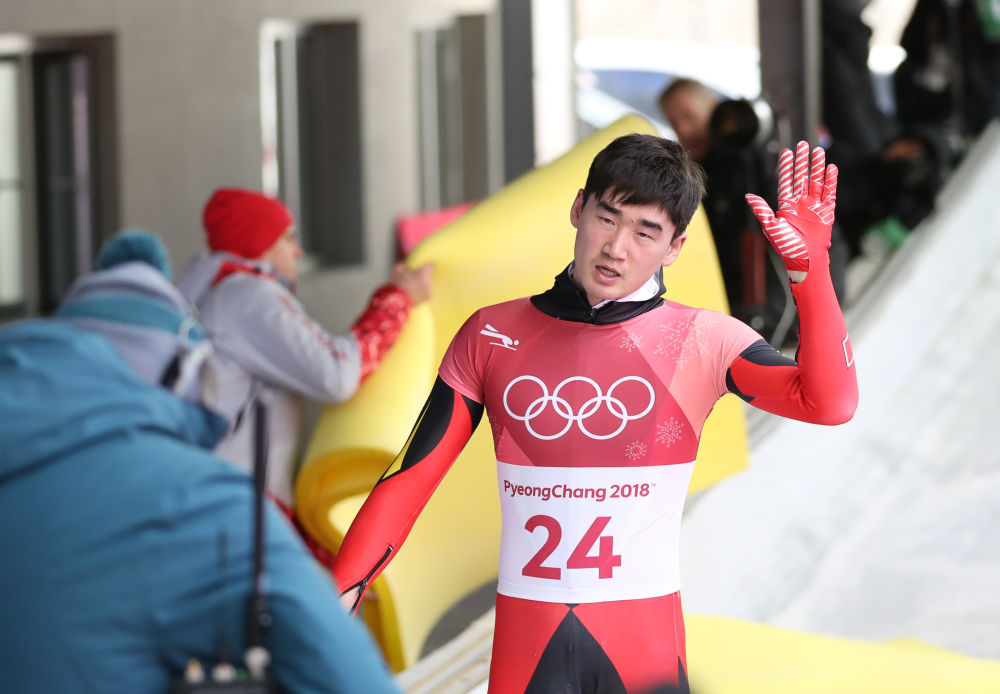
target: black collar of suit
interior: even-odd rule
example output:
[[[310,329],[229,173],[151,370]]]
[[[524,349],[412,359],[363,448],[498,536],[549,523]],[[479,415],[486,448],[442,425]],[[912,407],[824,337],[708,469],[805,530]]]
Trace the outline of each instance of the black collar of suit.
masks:
[[[545,292],[531,297],[530,301],[537,309],[550,316],[562,320],[603,325],[618,323],[632,318],[663,305],[664,301],[662,295],[666,290],[662,278],[662,269],[657,275],[659,286],[659,295],[646,300],[634,301],[610,301],[597,308],[591,307],[585,292],[571,279],[568,265],[555,279],[553,287]]]

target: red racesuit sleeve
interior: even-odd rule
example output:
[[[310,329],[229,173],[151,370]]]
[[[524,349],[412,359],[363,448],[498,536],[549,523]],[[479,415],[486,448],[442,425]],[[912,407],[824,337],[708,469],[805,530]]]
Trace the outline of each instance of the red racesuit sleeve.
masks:
[[[361,359],[361,373],[360,377],[362,382],[373,372],[399,335],[413,305],[411,299],[404,290],[391,284],[381,287],[376,291],[365,310],[350,329],[359,344]]]
[[[782,152],[779,161],[779,208],[776,216],[758,196],[748,195],[747,199],[767,236],[791,273],[806,273],[803,281],[790,284],[799,314],[799,346],[795,361],[785,358],[762,341],[748,347],[730,365],[727,380],[728,389],[758,408],[787,417],[819,424],[839,424],[850,420],[858,405],[858,387],[853,355],[845,321],[832,285],[829,268],[829,249],[836,197],[837,167],[825,164],[825,154],[821,148],[813,149],[811,158],[808,144],[800,141],[794,155],[789,149]]]
[[[455,391],[439,377],[436,381],[405,446],[377,483],[355,518],[334,561],[332,569],[341,594],[356,587],[361,589],[353,607],[356,612],[365,589],[384,568],[398,550],[425,505],[471,436],[482,416],[483,405]]]
[[[795,361],[784,357],[762,340],[743,351],[730,366],[727,381],[729,389],[757,408],[779,415],[817,424],[841,424],[851,419],[858,403],[858,387],[852,353],[845,322],[834,292],[828,268],[821,269],[813,265],[805,281],[791,286],[799,313],[800,331],[799,346]]]

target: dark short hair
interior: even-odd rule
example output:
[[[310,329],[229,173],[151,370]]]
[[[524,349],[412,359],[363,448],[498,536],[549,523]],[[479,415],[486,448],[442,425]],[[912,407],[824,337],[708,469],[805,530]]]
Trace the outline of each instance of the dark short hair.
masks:
[[[592,193],[599,199],[606,193],[610,193],[613,199],[620,204],[658,205],[665,211],[676,228],[674,239],[685,230],[705,194],[705,175],[702,169],[677,142],[656,136],[633,133],[617,138],[596,155],[590,167],[583,193],[584,203]]]

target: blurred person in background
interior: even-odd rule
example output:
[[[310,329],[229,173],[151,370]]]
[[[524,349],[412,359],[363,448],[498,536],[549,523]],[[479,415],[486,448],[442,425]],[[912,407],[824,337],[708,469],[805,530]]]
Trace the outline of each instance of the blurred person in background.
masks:
[[[829,157],[842,169],[844,183],[838,196],[838,217],[852,258],[862,253],[864,238],[870,234],[880,236],[891,248],[900,245],[911,231],[933,210],[935,197],[955,161],[956,154],[943,125],[912,118],[905,114],[912,107],[897,102],[899,116],[880,107],[877,101],[872,74],[868,64],[871,30],[860,16],[868,0],[824,0],[821,6],[823,120],[829,139]]]
[[[5,451],[0,460],[0,663],[4,692],[160,693],[169,691],[194,658],[209,667],[227,652],[234,666],[243,667],[253,541],[254,490],[247,476],[210,453],[228,426],[211,408],[211,348],[185,300],[168,279],[169,263],[164,246],[152,235],[132,231],[108,242],[98,259],[99,270],[76,281],[52,319],[26,320],[0,328],[0,437]],[[290,693],[399,694],[368,635],[345,615],[330,582],[274,507],[265,502],[266,586],[272,622],[266,643],[272,657],[271,675]]]
[[[412,270],[401,263],[395,267],[388,283],[376,290],[370,302],[346,334],[331,335],[312,319],[295,296],[298,262],[302,255],[291,213],[279,200],[248,189],[216,189],[203,210],[203,221],[209,253],[199,256],[176,282],[181,291],[196,307],[216,351],[218,408],[231,424],[216,453],[245,471],[253,469],[253,426],[248,423],[250,406],[258,396],[266,401],[269,473],[268,489],[288,515],[292,516],[294,465],[302,418],[303,396],[325,404],[347,401],[375,369],[399,335],[412,307],[428,298],[431,290],[430,266]],[[331,558],[312,540],[310,546],[325,565]]]
[[[976,136],[994,119],[1000,117],[1000,3],[989,0],[917,0],[899,43],[907,56],[897,68],[894,77],[895,98],[899,120],[906,126],[928,126],[945,130],[945,135],[962,140]]]

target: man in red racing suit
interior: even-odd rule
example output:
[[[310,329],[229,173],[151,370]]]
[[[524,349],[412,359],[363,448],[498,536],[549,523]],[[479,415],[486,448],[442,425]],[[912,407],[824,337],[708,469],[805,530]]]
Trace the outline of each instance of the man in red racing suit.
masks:
[[[662,268],[675,261],[687,236],[683,233],[703,194],[702,172],[676,143],[651,136],[631,135],[617,139],[597,156],[570,212],[577,231],[573,262],[546,293],[480,309],[459,329],[442,362],[437,380],[406,446],[376,485],[347,534],[333,568],[345,600],[356,609],[365,588],[398,550],[416,517],[473,432],[485,408],[494,438],[502,512],[502,533],[490,693],[583,692],[598,694],[688,690],[678,562],[680,519],[702,427],[715,402],[728,391],[768,412],[820,424],[839,424],[853,417],[858,395],[853,356],[827,265],[838,172],[819,147],[811,152],[805,142],[780,154],[778,214],[758,197],[746,198],[787,268],[800,317],[800,343],[795,361],[782,355],[745,324],[727,315],[663,300]]]

